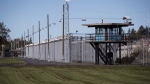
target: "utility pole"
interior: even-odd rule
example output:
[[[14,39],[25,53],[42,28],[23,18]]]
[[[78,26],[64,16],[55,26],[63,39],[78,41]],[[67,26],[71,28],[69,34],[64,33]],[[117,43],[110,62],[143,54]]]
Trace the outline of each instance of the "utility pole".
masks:
[[[65,6],[63,3],[63,17],[62,30],[62,40],[63,38],[62,43],[62,50],[63,60],[61,61],[64,61],[64,18],[65,8],[64,10]]]
[[[47,15],[47,26],[48,38],[48,62],[50,58],[50,56],[49,51],[50,53],[49,48],[49,15]]]
[[[39,22],[39,60],[41,58],[40,47],[40,30],[41,32],[40,27],[40,20]]]

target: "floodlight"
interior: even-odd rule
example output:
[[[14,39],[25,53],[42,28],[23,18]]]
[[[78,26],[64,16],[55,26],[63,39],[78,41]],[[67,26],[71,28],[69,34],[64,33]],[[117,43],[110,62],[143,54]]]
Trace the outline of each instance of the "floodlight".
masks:
[[[78,31],[79,30],[76,30],[76,34]]]
[[[125,16],[124,15],[123,20],[127,20],[124,22],[127,23],[131,24],[132,23],[131,20],[132,20],[129,16]]]
[[[66,2],[70,2],[72,0],[66,0]]]
[[[86,18],[82,18],[82,21],[86,21]]]
[[[128,16],[124,16],[123,19],[124,20],[133,20]]]

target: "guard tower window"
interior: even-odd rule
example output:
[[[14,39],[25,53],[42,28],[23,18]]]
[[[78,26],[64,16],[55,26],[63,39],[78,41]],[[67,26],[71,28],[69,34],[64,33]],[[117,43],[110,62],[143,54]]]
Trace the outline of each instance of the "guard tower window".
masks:
[[[101,27],[99,30],[100,35],[101,34],[103,34],[103,29]]]
[[[114,35],[118,35],[119,33],[118,28],[114,28],[112,29],[111,30],[111,34]]]

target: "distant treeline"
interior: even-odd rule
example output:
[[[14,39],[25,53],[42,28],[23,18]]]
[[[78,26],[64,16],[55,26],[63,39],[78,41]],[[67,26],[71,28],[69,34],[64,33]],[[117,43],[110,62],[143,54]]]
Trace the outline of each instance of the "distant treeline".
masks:
[[[131,30],[129,27],[128,33],[129,39],[132,40],[138,40],[142,38],[148,38],[150,35],[150,28],[146,26],[147,27],[145,27],[141,25],[137,31],[133,28]]]

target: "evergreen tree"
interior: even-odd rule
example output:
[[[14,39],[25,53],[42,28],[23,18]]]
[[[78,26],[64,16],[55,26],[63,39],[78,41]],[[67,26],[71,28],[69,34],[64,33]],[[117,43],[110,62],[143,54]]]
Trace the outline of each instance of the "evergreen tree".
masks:
[[[10,37],[8,33],[11,32],[10,29],[6,28],[6,24],[5,26],[3,22],[0,22],[0,44],[8,43],[7,42],[7,41]]]
[[[130,36],[130,40],[136,40],[137,39],[136,30],[133,29],[135,28],[132,28],[129,36]]]

